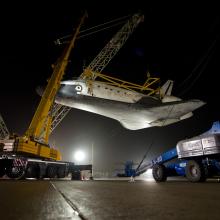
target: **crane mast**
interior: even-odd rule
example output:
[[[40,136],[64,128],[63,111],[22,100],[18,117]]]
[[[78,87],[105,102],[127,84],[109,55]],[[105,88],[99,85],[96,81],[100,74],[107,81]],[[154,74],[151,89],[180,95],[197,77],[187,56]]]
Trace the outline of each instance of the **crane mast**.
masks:
[[[144,21],[144,15],[143,15],[139,13],[135,13],[123,26],[113,37],[88,66],[79,77],[81,79],[86,79],[95,80],[97,71],[99,74],[107,65],[125,43],[129,37],[133,32],[140,22]],[[68,113],[69,112],[71,108],[60,104],[55,104],[53,107],[53,114],[52,118],[51,133],[55,128],[63,119]]]
[[[53,73],[42,96],[41,100],[36,111],[32,120],[29,127],[25,133],[25,137],[31,138],[35,140],[39,140],[39,137],[44,143],[48,144],[48,139],[49,137],[52,118],[50,114],[50,110],[54,102],[54,99],[58,90],[60,86],[60,83],[65,72],[70,54],[73,47],[81,26],[84,20],[85,16],[85,14],[81,19],[79,24],[77,28],[74,32],[73,36],[69,44],[65,49],[62,55],[58,60],[53,68]],[[42,130],[44,130],[44,137],[42,138],[41,134]]]

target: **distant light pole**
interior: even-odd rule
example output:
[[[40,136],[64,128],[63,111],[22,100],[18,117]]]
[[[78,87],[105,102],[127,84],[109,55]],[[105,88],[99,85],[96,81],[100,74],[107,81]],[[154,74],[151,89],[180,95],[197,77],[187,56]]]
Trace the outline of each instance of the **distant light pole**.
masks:
[[[94,148],[94,142],[92,142],[91,151],[91,167],[92,165],[91,170],[91,179],[93,179],[93,166],[94,160],[93,162],[94,158],[93,152]]]

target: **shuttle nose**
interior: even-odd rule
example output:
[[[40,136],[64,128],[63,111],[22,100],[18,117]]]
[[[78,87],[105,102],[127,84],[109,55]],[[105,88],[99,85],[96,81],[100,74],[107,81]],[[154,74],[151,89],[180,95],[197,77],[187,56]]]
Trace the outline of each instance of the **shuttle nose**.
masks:
[[[65,81],[61,81],[60,84],[67,85],[75,85],[75,82],[72,80],[67,80]]]

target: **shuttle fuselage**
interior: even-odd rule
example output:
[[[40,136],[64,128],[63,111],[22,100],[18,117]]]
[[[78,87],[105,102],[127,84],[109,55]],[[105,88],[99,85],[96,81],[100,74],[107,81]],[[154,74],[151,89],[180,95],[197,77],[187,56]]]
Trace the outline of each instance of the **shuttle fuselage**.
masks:
[[[164,96],[161,100],[158,96],[150,96],[134,91],[121,88],[106,84],[107,83],[93,81],[91,85],[87,80],[72,80],[63,82],[57,94],[55,101],[56,103],[94,113],[114,119],[118,121],[126,128],[132,130],[136,130],[156,126],[163,126],[177,122],[192,116],[192,111],[206,104],[202,101],[195,99],[185,101],[173,96],[164,94]]]

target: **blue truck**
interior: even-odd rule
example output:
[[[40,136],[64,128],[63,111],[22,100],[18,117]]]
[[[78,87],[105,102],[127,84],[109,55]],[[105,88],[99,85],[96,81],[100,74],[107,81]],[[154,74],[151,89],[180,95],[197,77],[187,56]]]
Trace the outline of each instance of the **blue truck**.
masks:
[[[179,141],[176,146],[176,147],[160,155],[151,161],[152,174],[155,181],[160,182],[166,181],[167,177],[176,176],[182,176],[186,177],[189,181],[194,182],[204,182],[208,178],[220,176],[220,121],[215,121],[212,126],[211,129],[204,133],[195,137]]]

